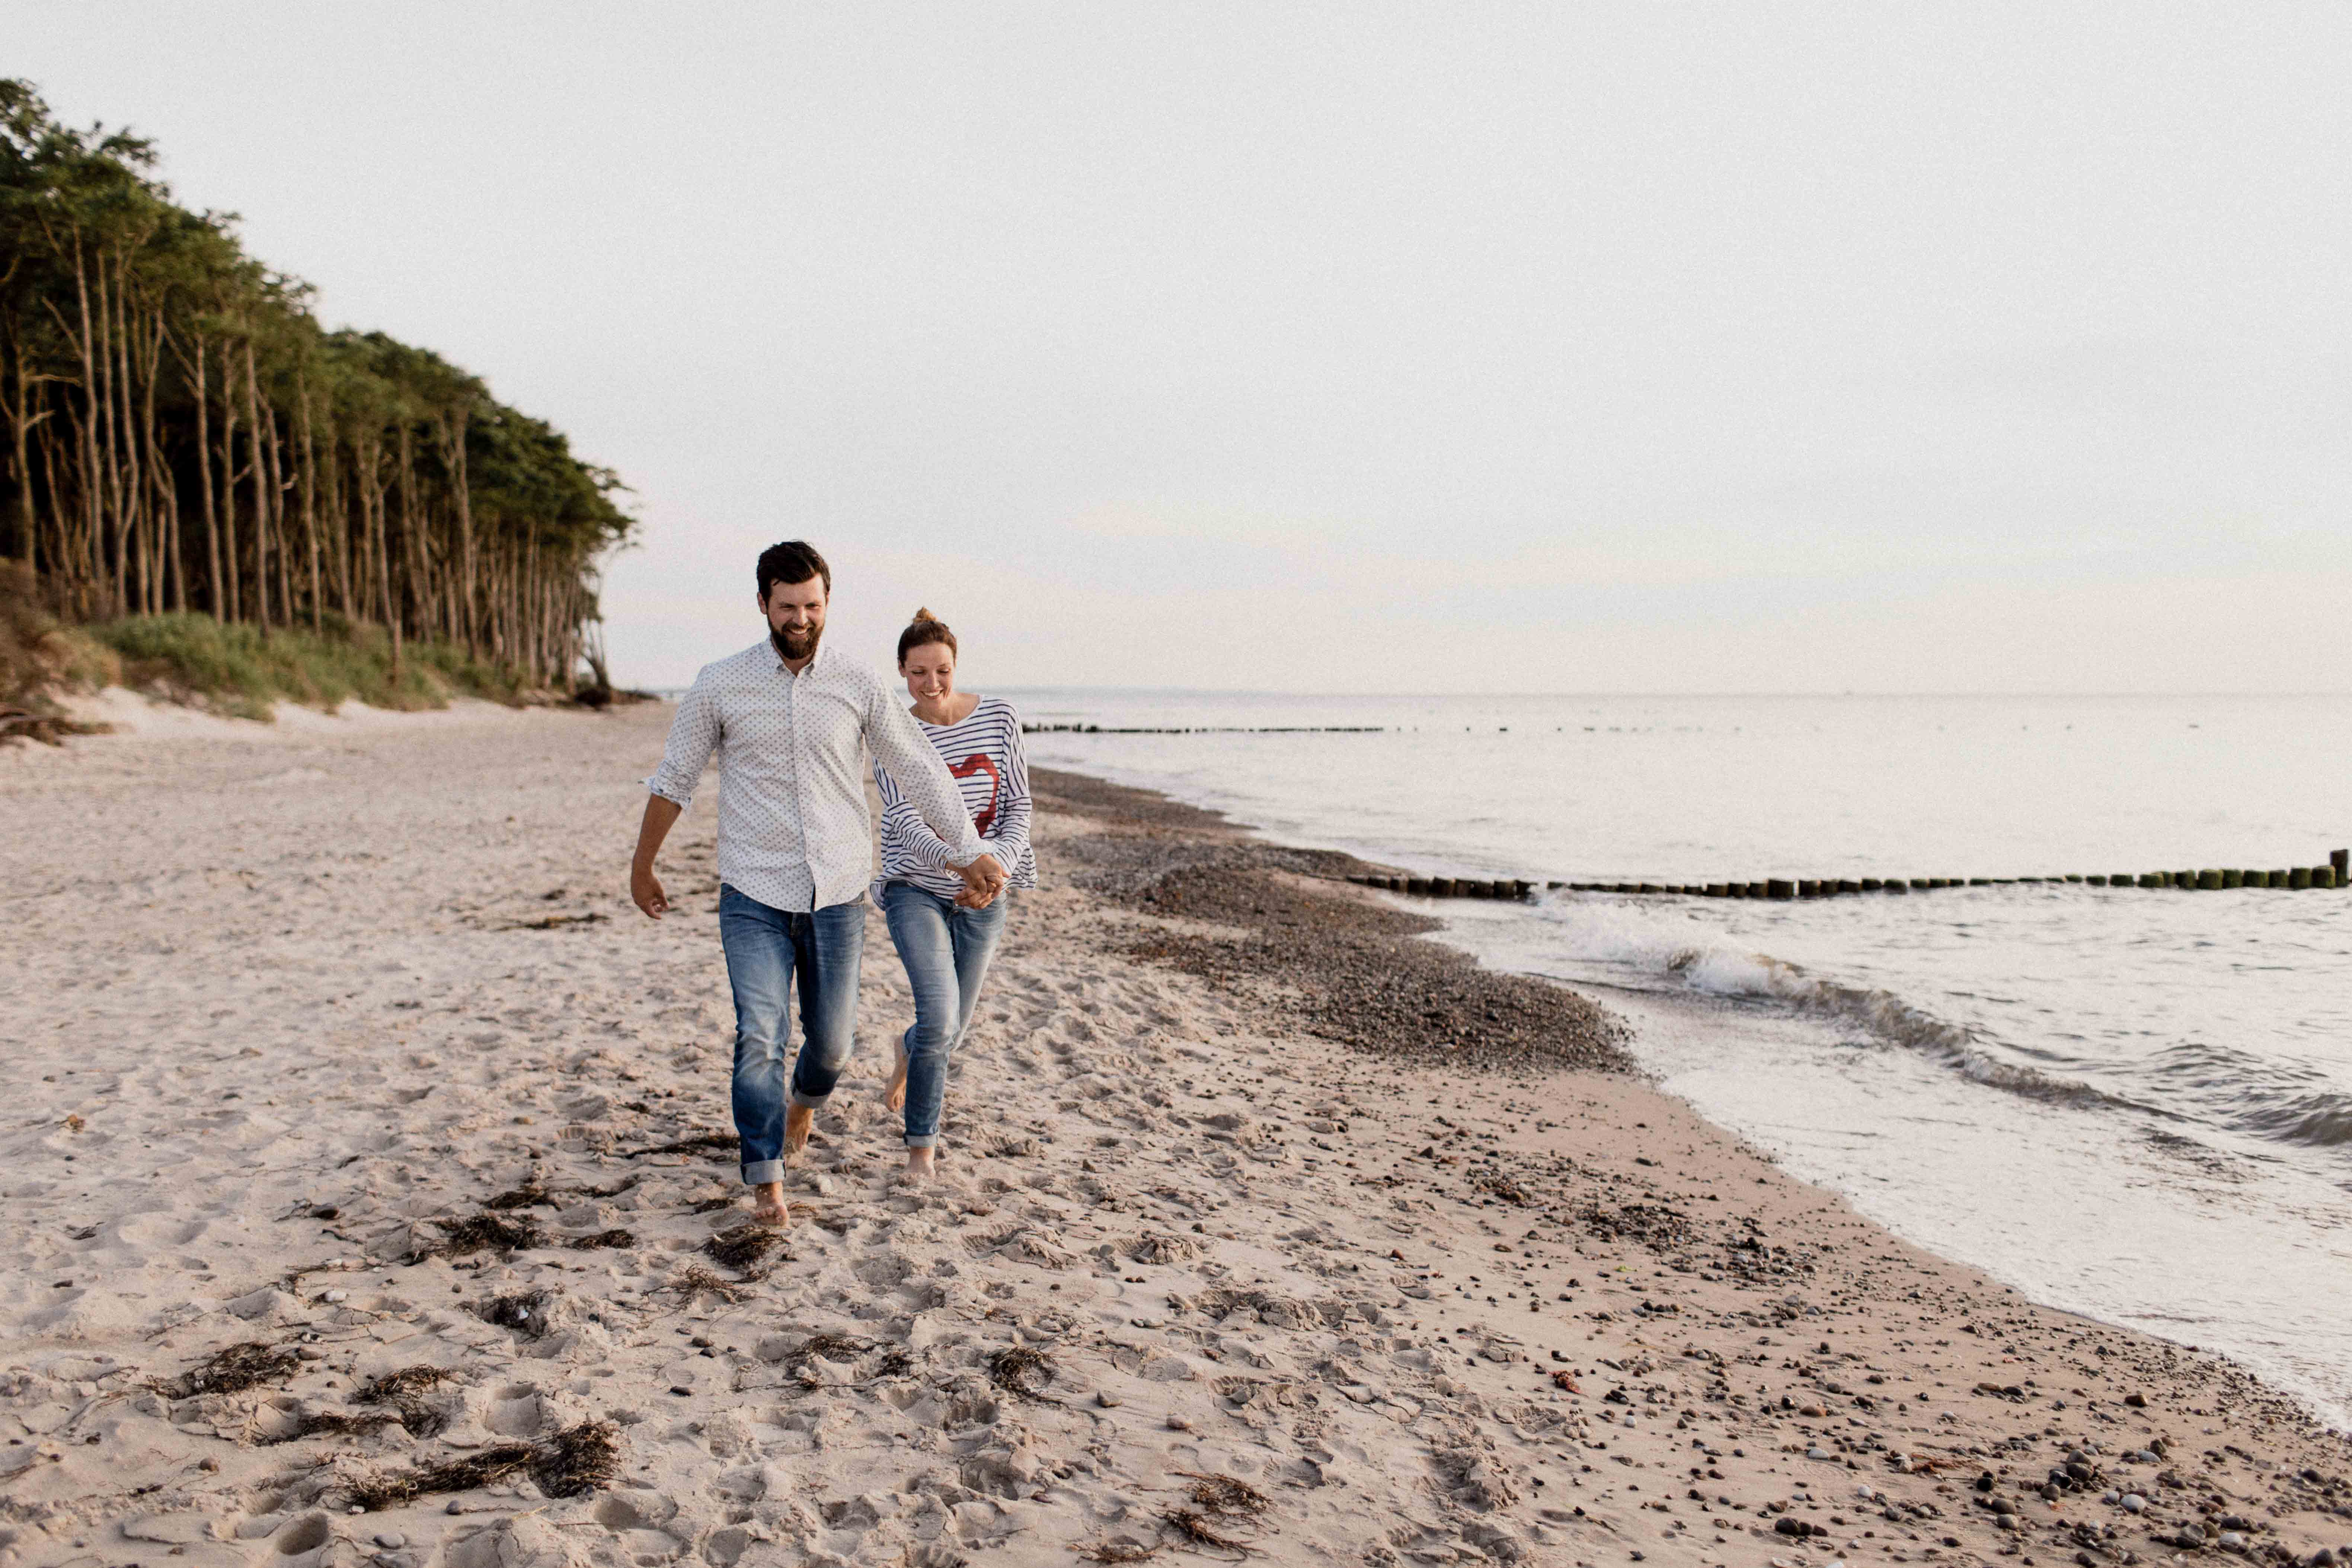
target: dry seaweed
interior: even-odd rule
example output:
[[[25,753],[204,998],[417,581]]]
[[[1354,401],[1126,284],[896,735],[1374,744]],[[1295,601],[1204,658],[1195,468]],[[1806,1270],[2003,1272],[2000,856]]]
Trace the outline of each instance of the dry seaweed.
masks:
[[[542,1244],[538,1221],[525,1214],[509,1219],[485,1211],[458,1220],[432,1220],[446,1234],[443,1240],[417,1247],[406,1259],[411,1265],[433,1258],[461,1257],[487,1249],[506,1253],[532,1248]]]
[[[406,1425],[402,1415],[394,1414],[353,1415],[339,1412],[321,1411],[306,1413],[287,1431],[262,1439],[263,1446],[275,1446],[320,1435],[341,1435],[373,1431],[396,1423]]]
[[[397,1405],[410,1401],[424,1391],[449,1380],[452,1374],[444,1369],[423,1364],[415,1364],[370,1381],[354,1396],[359,1403]]]
[[[718,1233],[705,1242],[702,1250],[720,1265],[746,1274],[779,1246],[782,1238],[775,1229],[755,1223],[745,1223]]]
[[[466,1491],[498,1482],[529,1469],[539,1455],[530,1444],[509,1443],[480,1449],[460,1458],[395,1472],[363,1477],[349,1484],[352,1504],[371,1511],[403,1504],[427,1494]]]
[[[705,1133],[664,1144],[625,1152],[624,1157],[632,1158],[667,1153],[681,1153],[733,1154],[740,1149],[740,1139],[734,1134]]]
[[[1232,1552],[1245,1558],[1253,1553],[1248,1543],[1218,1533],[1204,1515],[1193,1510],[1181,1509],[1168,1511],[1161,1516],[1163,1523],[1192,1545]]]
[[[551,1299],[551,1293],[543,1289],[498,1297],[478,1309],[479,1315],[491,1323],[512,1330],[528,1337],[536,1338],[546,1331],[547,1323],[547,1307]]]
[[[1213,1513],[1255,1516],[1261,1514],[1269,1505],[1269,1500],[1255,1488],[1236,1478],[1221,1473],[1180,1472],[1175,1472],[1195,1482],[1188,1493],[1192,1503]]]
[[[572,1239],[567,1245],[573,1250],[582,1250],[606,1248],[624,1248],[635,1246],[635,1238],[630,1231],[621,1228],[613,1228]]]
[[[293,1348],[248,1341],[216,1351],[180,1378],[177,1397],[235,1393],[290,1375],[301,1363]]]
[[[423,1392],[448,1379],[451,1374],[441,1368],[417,1364],[391,1373],[362,1386],[353,1396],[357,1403],[392,1405],[402,1426],[413,1436],[426,1437],[436,1435],[447,1424],[445,1415],[424,1403]]]
[[[730,1303],[740,1302],[747,1293],[740,1285],[728,1281],[698,1262],[690,1262],[677,1272],[662,1289],[677,1294],[689,1303],[700,1294],[712,1294]]]
[[[689,1206],[689,1212],[698,1215],[706,1214],[731,1207],[737,1200],[732,1194],[725,1194],[697,1201]]]
[[[991,1382],[999,1388],[1028,1402],[1059,1404],[1043,1392],[1055,1379],[1057,1368],[1050,1354],[1017,1344],[992,1354],[986,1366]]]
[[[471,1490],[528,1471],[542,1493],[551,1498],[571,1498],[609,1482],[619,1469],[616,1430],[609,1422],[589,1421],[561,1431],[536,1444],[505,1443],[451,1460],[397,1472],[364,1477],[352,1483],[348,1492],[354,1505],[372,1511],[405,1503],[425,1495]]]
[[[553,1206],[561,1198],[569,1196],[602,1199],[616,1196],[636,1185],[637,1177],[630,1177],[607,1187],[568,1185],[551,1188],[541,1185],[535,1178],[525,1181],[521,1185],[487,1200],[484,1205],[486,1210],[503,1211],[537,1206]]]
[[[1146,1561],[1157,1555],[1163,1548],[1161,1543],[1143,1545],[1129,1542],[1098,1542],[1077,1550],[1077,1555],[1090,1562],[1108,1564],[1129,1563]]]
[[[537,1458],[532,1468],[533,1479],[544,1495],[555,1499],[574,1497],[610,1482],[619,1469],[617,1430],[609,1421],[586,1421],[559,1431],[539,1446]]]

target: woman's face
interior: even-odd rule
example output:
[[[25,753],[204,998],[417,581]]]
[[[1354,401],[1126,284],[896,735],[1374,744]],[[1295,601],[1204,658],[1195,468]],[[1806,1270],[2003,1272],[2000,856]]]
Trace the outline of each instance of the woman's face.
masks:
[[[911,648],[899,667],[910,696],[919,702],[937,702],[954,692],[955,654],[945,643],[932,642]]]

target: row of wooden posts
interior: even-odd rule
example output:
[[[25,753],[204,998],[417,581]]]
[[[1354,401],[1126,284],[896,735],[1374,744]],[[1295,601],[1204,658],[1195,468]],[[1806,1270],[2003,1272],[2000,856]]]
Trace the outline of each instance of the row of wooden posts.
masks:
[[[2005,878],[1786,879],[1698,884],[1551,881],[1540,884],[1526,879],[1492,879],[1373,874],[1349,877],[1349,881],[1412,895],[1526,900],[1543,889],[1742,899],[1801,900],[1868,893],[1898,894],[1958,888],[2052,883],[2121,888],[2218,890],[2239,889],[2322,889],[2352,886],[2352,851],[2333,850],[2328,864],[2276,869],[2212,868],[2118,874],[2078,874]]]

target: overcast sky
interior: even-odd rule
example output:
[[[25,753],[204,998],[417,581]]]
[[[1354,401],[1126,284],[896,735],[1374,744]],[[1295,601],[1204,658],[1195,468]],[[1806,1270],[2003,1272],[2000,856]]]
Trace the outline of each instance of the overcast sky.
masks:
[[[64,116],[150,132],[184,201],[240,212],[256,254],[317,284],[324,321],[384,329],[463,363],[635,487],[642,542],[609,564],[605,602],[616,679],[667,686],[757,637],[751,563],[777,537],[810,537],[835,564],[835,637],[876,660],[919,602],[958,627],[968,682],[1356,690],[2340,690],[2352,684],[2352,9],[2337,5],[42,5],[0,0],[0,70],[33,79]]]

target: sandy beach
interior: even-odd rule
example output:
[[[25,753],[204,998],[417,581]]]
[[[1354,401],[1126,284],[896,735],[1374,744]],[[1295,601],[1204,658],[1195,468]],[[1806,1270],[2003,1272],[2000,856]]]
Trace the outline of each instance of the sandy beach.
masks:
[[[2225,1361],[2038,1307],[1974,1271],[1912,1247],[1776,1168],[1625,1068],[1622,1025],[1600,1005],[1422,942],[1423,918],[1335,879],[1356,861],[1264,845],[1210,815],[1068,774],[1039,773],[1041,891],[1023,899],[950,1087],[940,1184],[899,1188],[895,1119],[873,1101],[911,1004],[879,916],[869,921],[856,1060],[791,1187],[797,1222],[777,1245],[743,1230],[725,1097],[730,1018],[717,935],[709,802],[681,822],[662,867],[677,914],[651,925],[625,901],[629,835],[670,710],[650,702],[602,714],[480,708],[414,719],[180,727],[0,752],[8,959],[0,978],[8,1072],[0,1310],[0,1563],[28,1564],[1034,1564],[1144,1560],[1399,1563],[2140,1563],[2198,1555],[2331,1564],[2352,1544],[2347,1446]]]

